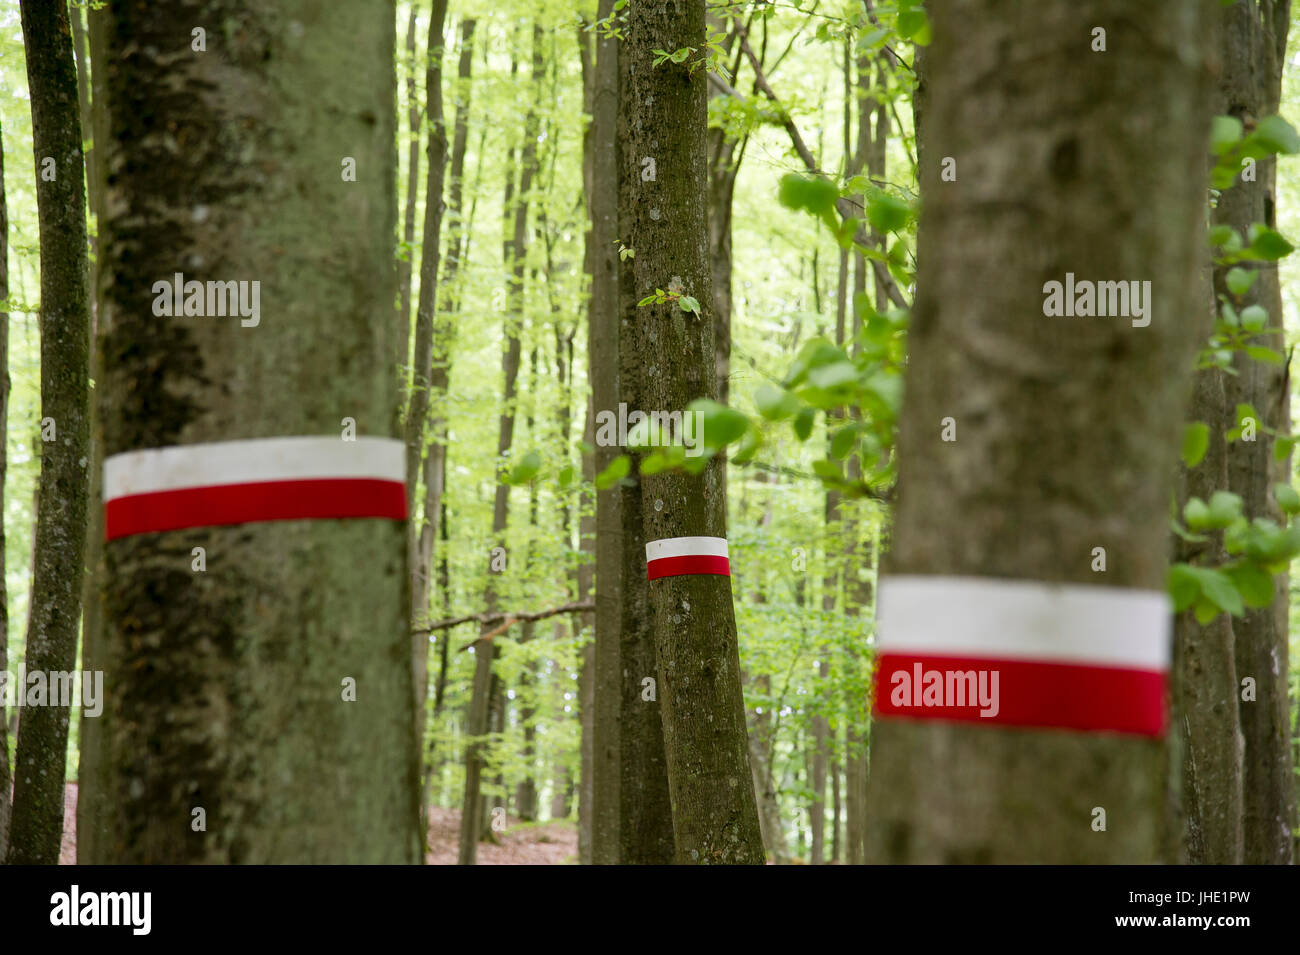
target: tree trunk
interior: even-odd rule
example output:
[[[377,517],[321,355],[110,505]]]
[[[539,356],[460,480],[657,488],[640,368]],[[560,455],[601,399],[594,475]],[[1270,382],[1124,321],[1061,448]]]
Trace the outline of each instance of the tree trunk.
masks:
[[[92,861],[126,863],[414,863],[420,859],[418,778],[410,663],[409,586],[402,504],[392,317],[395,290],[395,28],[393,3],[378,0],[324,5],[298,0],[259,4],[214,0],[206,5],[208,52],[192,56],[185,48],[196,20],[188,6],[112,2],[103,65],[111,124],[103,162],[115,171],[105,195],[99,346],[104,379],[96,384],[106,457],[154,448],[193,456],[209,443],[304,436],[332,455],[343,415],[354,419],[360,433],[390,457],[385,485],[397,501],[356,498],[364,514],[223,523],[224,516],[197,509],[187,527],[119,534],[105,544],[104,625],[110,731],[104,742],[116,823]],[[257,280],[264,312],[247,328],[240,317],[156,316],[154,283],[182,270],[191,281]],[[206,572],[196,567],[195,546],[206,554]]]
[[[621,293],[620,354],[639,358],[619,361],[629,408],[679,410],[697,398],[717,396],[712,285],[707,231],[706,72],[685,63],[653,66],[655,49],[703,48],[706,9],[703,0],[679,0],[670,7],[630,6],[620,52],[620,231],[637,254],[625,264]],[[763,864],[764,854],[751,775],[730,579],[717,573],[656,578],[648,588],[648,621],[653,641],[677,862],[685,864]],[[716,456],[698,477],[674,470],[639,478],[646,542],[696,536],[726,538],[724,459]],[[636,303],[659,287],[697,299],[699,313],[683,312],[675,301],[641,310]],[[656,159],[657,177],[642,180],[642,159]],[[627,673],[635,681],[652,674],[647,668]],[[653,356],[655,367],[645,367],[646,356]]]
[[[419,140],[421,110],[417,104],[416,73],[416,32],[418,4],[412,1],[409,10],[405,44],[406,56],[406,89],[409,142],[408,150],[407,188],[403,214],[403,240],[406,253],[398,259],[398,320],[396,368],[405,381],[406,367],[410,359],[410,330],[411,294],[415,233],[415,220],[418,195],[420,155]]]
[[[41,280],[41,416],[52,421],[57,438],[42,445],[36,537],[25,662],[28,672],[72,672],[76,666],[85,544],[89,442],[88,402],[89,306],[86,205],[77,80],[67,6],[24,0],[21,13],[31,107],[40,230]],[[71,701],[23,708],[16,744],[13,805],[7,859],[10,864],[54,864],[58,861],[64,818],[64,786]],[[46,181],[44,169],[52,168],[53,176]]]
[[[0,123],[0,675],[6,675],[8,664],[8,598],[5,574],[5,552],[7,544],[4,516],[4,492],[7,469],[7,414],[11,383],[8,357],[9,315],[5,304],[9,294],[7,257],[8,253],[8,218],[4,174],[3,129]],[[0,860],[5,857],[11,811],[11,778],[9,756],[8,727],[4,688],[0,686]]]
[[[1057,609],[1071,594],[1088,604],[1141,601],[1152,622],[1133,631],[1158,651],[1164,644],[1168,504],[1198,327],[1181,319],[1204,307],[1188,279],[1203,258],[1210,22],[1209,4],[1141,5],[1112,0],[1057,5],[937,2],[929,5],[934,36],[929,52],[918,281],[900,436],[900,485],[881,604],[878,646],[916,647],[890,631],[889,590],[904,581],[934,588],[930,609],[951,607],[960,576],[980,580],[983,593],[1040,595]],[[1165,761],[1164,740],[1135,734],[1060,730],[1059,700],[1052,697],[1014,726],[880,718],[873,731],[868,861],[893,863],[1152,862],[1160,858]],[[1045,315],[1044,282],[1063,280],[1067,271],[1089,280],[1150,280],[1149,327],[1132,328],[1129,318],[1067,319]],[[1032,691],[1012,678],[1002,686],[1001,707],[1032,706]],[[893,669],[878,657],[876,705],[889,698]],[[1090,53],[1089,36],[1097,24],[1110,24],[1109,53]],[[1091,568],[1092,548],[1102,546],[1110,557],[1103,590]],[[942,183],[936,158],[957,156],[960,180]],[[956,423],[957,441],[941,441],[946,416]],[[1108,629],[1077,644],[1089,651],[1111,634]],[[1029,616],[1017,623],[1027,642],[1036,636]],[[983,645],[966,632],[972,655]],[[918,621],[915,634],[934,633]]]
[[[589,188],[591,227],[587,259],[592,282],[588,314],[588,372],[592,387],[592,414],[619,407],[619,254],[614,242],[619,239],[618,206],[618,39],[597,34],[591,120],[583,151],[592,168]],[[621,726],[622,692],[621,635],[623,598],[621,488],[617,485],[595,493],[595,592],[593,674],[592,861],[596,864],[618,864],[621,860]],[[619,451],[613,446],[595,446],[590,467],[593,475],[603,472]],[[614,0],[600,0],[597,17],[603,19],[612,15]]]
[[[520,368],[526,257],[528,199],[537,167],[537,107],[530,106],[523,128],[518,190],[514,186],[515,166],[512,150],[508,161],[504,208],[509,231],[503,246],[503,259],[509,271],[506,308],[506,344],[503,360],[505,388],[500,419],[496,460],[500,462],[512,446],[518,373]],[[467,732],[471,740],[467,752],[466,781],[460,845],[459,864],[475,865],[478,834],[490,823],[481,814],[479,793],[484,751],[482,736],[490,729],[489,716],[499,707],[500,682],[491,669],[497,653],[495,643],[483,640],[476,644],[476,671]],[[498,479],[493,503],[493,545],[504,547],[509,507],[509,485]],[[533,35],[532,81],[536,95],[540,95],[543,72],[541,28],[534,24]],[[497,609],[498,597],[494,574],[490,571],[484,598],[484,611],[491,613]],[[512,69],[512,75],[517,74],[517,63]]]
[[[447,145],[441,83],[445,24],[448,0],[434,0],[428,40],[426,79],[426,96],[430,127],[427,148],[427,180],[420,282],[410,396],[405,424],[408,533],[412,580],[411,587],[410,629],[417,632],[427,621],[432,572],[432,543],[437,537],[441,494],[439,461],[426,451],[426,435],[435,365],[434,319],[436,308]],[[428,639],[425,633],[413,632],[411,639],[411,670],[417,740],[423,740],[428,674]],[[426,489],[423,522],[416,525],[414,501],[422,475]]]
[[[1295,784],[1289,740],[1290,707],[1288,698],[1289,576],[1283,572],[1274,577],[1275,600],[1269,608],[1247,609],[1244,618],[1234,621],[1236,680],[1255,679],[1254,700],[1243,700],[1240,685],[1235,691],[1244,741],[1243,822],[1245,864],[1291,863],[1295,820]],[[1239,352],[1234,357],[1237,374],[1225,376],[1225,429],[1241,427],[1234,410],[1239,403],[1250,403],[1261,417],[1255,439],[1233,442],[1228,453],[1228,488],[1242,497],[1245,516],[1283,521],[1270,489],[1277,482],[1291,481],[1290,457],[1274,462],[1272,428],[1285,435],[1290,429],[1288,368],[1266,364]],[[1290,0],[1243,0],[1222,11],[1222,65],[1217,113],[1235,116],[1247,124],[1277,112],[1289,21]],[[1217,224],[1227,224],[1244,234],[1254,222],[1276,227],[1276,159],[1259,159],[1254,181],[1239,181],[1221,194],[1212,219]],[[1269,336],[1262,342],[1279,351],[1286,349],[1278,269],[1274,264],[1258,263],[1259,276],[1239,305],[1260,305],[1268,312]],[[1225,293],[1226,265],[1214,268],[1215,293]]]

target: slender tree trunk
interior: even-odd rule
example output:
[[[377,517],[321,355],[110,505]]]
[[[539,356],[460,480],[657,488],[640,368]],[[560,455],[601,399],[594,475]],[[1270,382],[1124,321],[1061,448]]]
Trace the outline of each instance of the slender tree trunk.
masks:
[[[415,235],[415,220],[418,195],[420,156],[419,140],[421,111],[417,102],[416,71],[416,34],[418,3],[410,2],[405,44],[406,56],[406,89],[409,142],[408,150],[407,188],[403,214],[403,239],[406,254],[398,259],[398,323],[396,368],[404,381],[406,365],[410,360],[410,327],[412,279]]]
[[[619,96],[618,39],[597,35],[591,121],[585,143],[592,171],[589,189],[591,226],[587,260],[593,278],[588,313],[588,355],[593,414],[617,409],[620,398],[619,367],[620,258],[615,242],[620,239],[618,215],[619,141],[617,131]],[[622,490],[618,485],[595,493],[595,592],[593,672],[592,859],[595,864],[617,864],[621,861],[621,712],[624,680],[621,659],[623,585]],[[588,466],[593,475],[603,472],[619,451],[614,446],[596,445]],[[603,20],[612,14],[614,0],[599,0],[597,16]]]
[[[1290,707],[1288,698],[1289,576],[1283,572],[1274,577],[1275,600],[1269,608],[1247,609],[1245,616],[1234,622],[1236,680],[1255,680],[1253,699],[1244,699],[1240,685],[1235,691],[1245,743],[1243,794],[1244,863],[1251,864],[1291,863],[1295,822],[1295,782],[1289,740]],[[1228,453],[1228,487],[1242,497],[1246,516],[1283,521],[1271,490],[1275,482],[1291,482],[1290,457],[1275,463],[1271,430],[1290,432],[1289,372],[1286,367],[1262,363],[1238,351],[1234,357],[1237,374],[1225,376],[1225,429],[1241,427],[1234,410],[1241,403],[1250,403],[1261,418],[1254,440],[1233,442]],[[1222,61],[1217,112],[1249,122],[1277,113],[1291,7],[1289,0],[1241,0],[1221,13]],[[1254,222],[1276,227],[1276,159],[1259,159],[1253,182],[1241,179],[1221,194],[1212,217],[1216,224],[1228,224],[1243,234]],[[1240,304],[1261,306],[1268,312],[1269,334],[1264,343],[1279,351],[1286,349],[1278,268],[1274,264],[1258,263],[1259,276]],[[1226,265],[1214,270],[1214,292],[1225,294]]]
[[[620,360],[623,392],[642,409],[683,409],[694,399],[717,396],[712,283],[707,234],[706,73],[683,63],[653,67],[655,49],[703,48],[706,9],[703,0],[681,0],[669,7],[630,6],[620,51],[621,109],[620,230],[637,255],[626,263],[621,290],[621,355],[638,355],[638,362]],[[751,776],[730,578],[713,573],[658,578],[648,588],[648,618],[653,641],[677,862],[687,864],[763,864],[764,854]],[[724,460],[716,456],[699,477],[676,471],[640,476],[645,541],[697,536],[726,538]],[[636,303],[658,287],[697,299],[699,313],[683,312],[676,302],[639,309]],[[653,181],[642,178],[642,159],[654,157],[658,174]],[[634,681],[652,674],[647,660],[645,669],[628,671]],[[654,356],[655,368],[643,367],[647,356]]]
[[[921,187],[925,200],[900,445],[900,484],[887,571],[945,584],[951,575],[1096,586],[1092,548],[1108,552],[1107,589],[1163,599],[1167,553],[1168,502],[1198,329],[1182,318],[1204,307],[1189,281],[1203,255],[1211,12],[1209,4],[1141,5],[1112,0],[1059,4],[934,1],[928,7],[933,28]],[[1164,740],[1134,735],[881,718],[873,727],[868,860],[879,863],[1153,862],[1160,858],[1166,756]],[[1149,327],[1133,328],[1127,318],[1063,319],[1044,315],[1044,282],[1064,279],[1067,270],[1087,279],[1150,280]],[[1088,37],[1098,24],[1109,24],[1108,53],[1090,53]],[[957,157],[959,181],[942,183],[936,157]],[[941,441],[944,417],[956,422],[957,441]],[[879,640],[889,639],[887,598]],[[1002,68],[985,75],[977,64],[994,62]],[[882,669],[877,686],[890,686],[890,673]]]
[[[447,146],[442,90],[442,63],[444,55],[444,34],[448,0],[434,0],[428,40],[426,79],[426,96],[430,127],[427,148],[427,180],[420,282],[410,396],[405,424],[408,530],[411,570],[411,631],[416,631],[427,623],[432,572],[432,543],[437,537],[436,523],[440,515],[441,473],[436,459],[426,453],[426,428],[428,421],[435,362],[434,319],[436,309]],[[411,639],[412,690],[414,699],[417,739],[423,740],[428,669],[428,639],[425,633],[413,632]],[[421,476],[426,489],[423,523],[416,525],[414,503]]]
[[[86,565],[88,570],[83,590],[82,665],[84,671],[103,672],[108,664],[103,628],[104,526],[102,483],[104,440],[98,402],[91,402],[90,488],[87,521]],[[109,837],[114,809],[107,795],[110,789],[109,764],[105,757],[105,742],[109,737],[111,718],[108,708],[97,718],[80,721],[78,743],[77,855],[79,862],[100,858],[101,847]],[[103,64],[108,15],[107,7],[87,9],[90,61],[91,113],[89,131],[94,143],[106,144],[110,133]],[[95,344],[99,334],[99,312],[101,245],[96,235],[95,260],[91,267],[92,285],[92,333],[90,361],[92,381],[101,380],[101,357]],[[105,146],[88,152],[88,193],[99,229],[103,225],[104,163],[99,161]]]
[[[116,171],[105,195],[99,345],[103,378],[96,384],[106,461],[127,452],[289,436],[337,440],[343,415],[400,456],[393,375],[396,92],[394,7],[380,0],[333,4],[288,0],[258,4],[216,0],[205,5],[207,53],[189,52],[194,13],[187,7],[113,0],[102,61],[111,126],[103,165]],[[104,626],[109,732],[104,742],[115,821],[91,861],[129,863],[414,863],[420,859],[418,762],[411,686],[408,569],[402,521],[376,517],[324,518],[199,526],[116,536],[105,545]],[[235,317],[158,316],[155,284],[183,271],[189,281],[257,280],[260,309],[255,327]],[[309,22],[312,42],[304,43],[293,28]],[[206,571],[196,568],[195,546],[206,554]]]
[[[26,656],[27,672],[72,672],[76,666],[85,544],[89,445],[88,394],[90,316],[83,157],[76,72],[67,6],[24,0],[21,13],[31,107],[40,230],[41,272],[41,416],[52,423],[57,438],[42,445],[36,537]],[[13,806],[7,860],[19,864],[52,864],[58,861],[64,818],[64,785],[71,701],[64,699],[57,704],[24,707],[16,741]]]
[[[507,164],[507,180],[504,207],[509,230],[502,252],[508,269],[506,314],[506,344],[503,360],[505,388],[498,435],[497,460],[501,460],[513,444],[517,382],[521,359],[521,339],[524,308],[528,199],[537,168],[537,107],[531,105],[524,123],[519,163],[519,186],[515,191],[513,152]],[[467,732],[469,738],[459,857],[460,865],[475,865],[478,836],[489,821],[481,817],[479,789],[484,757],[483,735],[490,729],[489,715],[499,711],[500,679],[492,672],[497,648],[491,641],[479,641],[475,646],[476,671]],[[500,479],[496,487],[493,514],[493,546],[504,546],[508,519],[510,486]],[[532,83],[539,96],[544,69],[540,25],[534,25]],[[488,613],[497,610],[498,594],[494,576],[490,571],[483,606]],[[511,73],[517,75],[517,63]]]

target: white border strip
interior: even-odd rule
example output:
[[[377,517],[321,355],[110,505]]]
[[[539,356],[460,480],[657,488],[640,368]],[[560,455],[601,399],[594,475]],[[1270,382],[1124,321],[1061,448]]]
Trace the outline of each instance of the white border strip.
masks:
[[[355,441],[344,441],[340,437],[298,436],[192,444],[130,452],[109,456],[104,463],[104,496],[106,500],[133,495],[208,486],[314,479],[374,479],[405,482],[405,446],[399,439],[358,436]]]
[[[985,577],[907,576],[880,576],[876,647],[878,653],[1017,659],[1168,671],[1171,653],[1172,603],[1164,592],[1114,587],[1053,583]]]
[[[714,537],[693,536],[665,539],[648,542],[645,546],[647,562],[665,558],[688,556],[706,556],[729,557],[727,539]]]

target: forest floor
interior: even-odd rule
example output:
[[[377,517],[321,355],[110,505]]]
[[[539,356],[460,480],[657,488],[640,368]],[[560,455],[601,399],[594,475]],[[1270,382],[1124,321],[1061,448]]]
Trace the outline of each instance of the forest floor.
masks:
[[[555,865],[577,863],[577,832],[573,824],[566,822],[553,822],[537,825],[520,825],[517,819],[508,819],[508,830],[498,834],[500,845],[482,841],[478,848],[478,865]],[[433,865],[454,865],[457,859],[460,822],[460,810],[430,807],[429,851],[426,855],[426,863]],[[76,862],[76,827],[77,783],[66,784],[64,828],[59,864],[70,865]]]

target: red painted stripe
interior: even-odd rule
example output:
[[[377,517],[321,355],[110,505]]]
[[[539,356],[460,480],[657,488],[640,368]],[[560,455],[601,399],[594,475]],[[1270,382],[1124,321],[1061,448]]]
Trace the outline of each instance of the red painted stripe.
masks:
[[[729,576],[729,560],[726,556],[704,555],[686,555],[682,556],[659,558],[648,562],[648,580],[664,577],[698,574],[708,574]]]
[[[1014,726],[1125,733],[1146,736],[1163,736],[1167,727],[1167,674],[1157,671],[1025,660],[935,656],[888,653],[877,656],[874,680],[874,712],[877,716],[955,721]],[[891,697],[905,685],[913,684],[917,662],[927,671],[972,670],[998,671],[998,712],[992,716],[980,716],[980,706],[918,705],[912,694],[896,705]],[[907,684],[893,682],[894,674],[901,670],[910,676]]]
[[[407,516],[404,483],[378,479],[330,478],[232,484],[152,492],[110,499],[106,504],[105,524],[107,540],[136,534],[206,526],[299,519],[378,518],[402,520]]]

